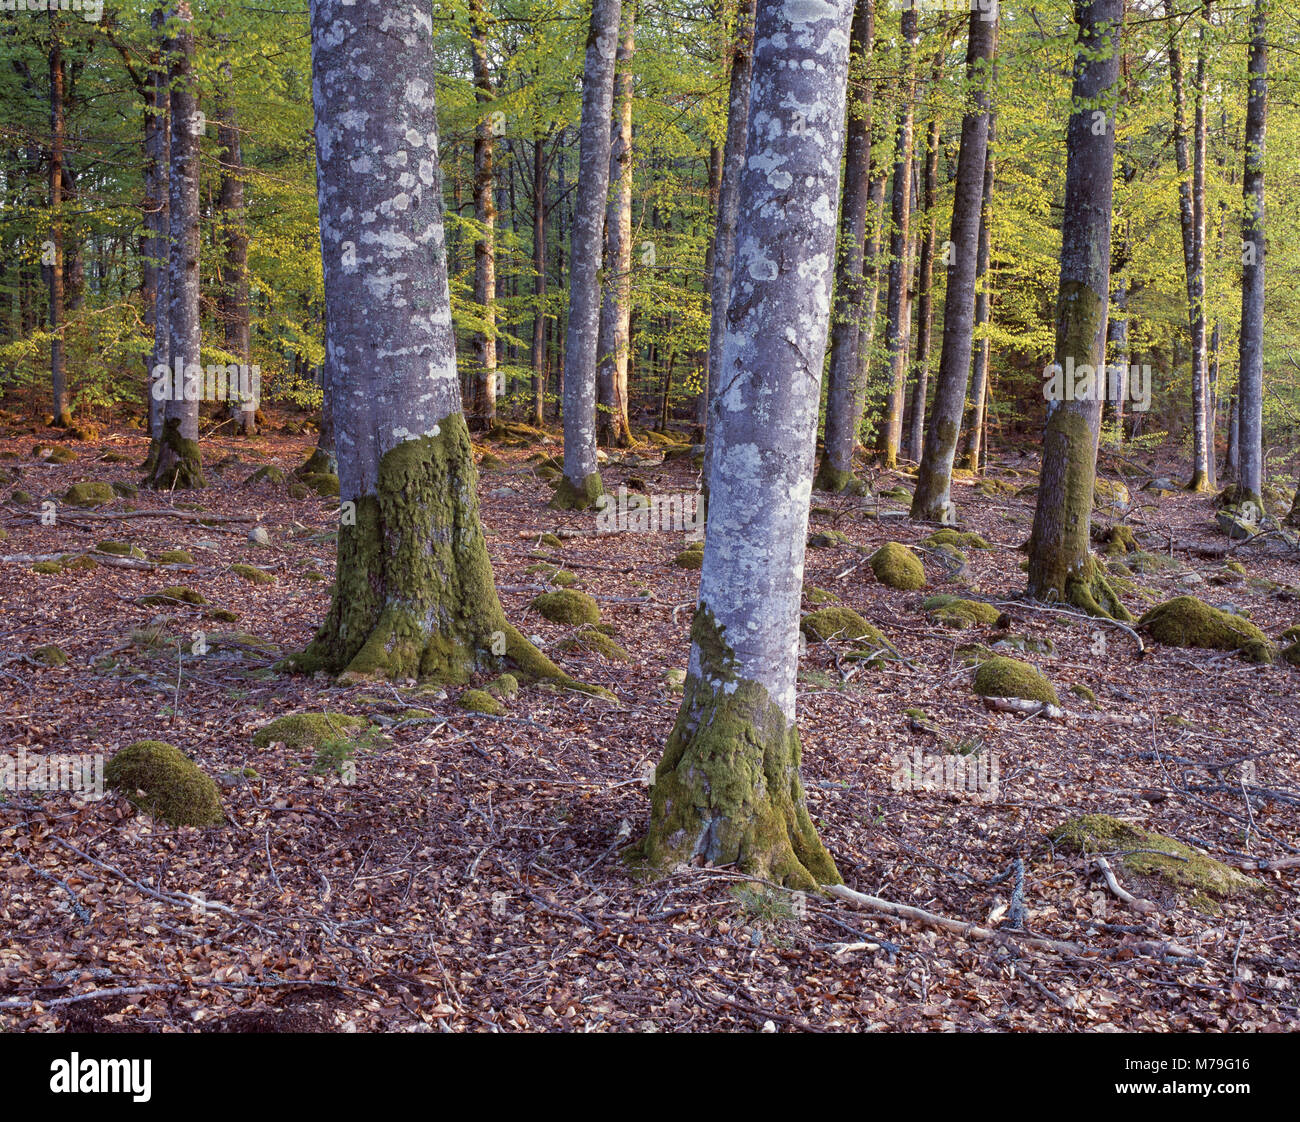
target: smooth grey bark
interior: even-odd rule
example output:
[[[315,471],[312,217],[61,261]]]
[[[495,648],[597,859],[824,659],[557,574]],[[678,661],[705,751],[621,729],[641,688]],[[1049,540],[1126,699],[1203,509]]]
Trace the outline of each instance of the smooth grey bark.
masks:
[[[532,408],[532,423],[540,427],[544,421],[544,400],[547,377],[546,320],[547,273],[546,206],[547,163],[542,133],[539,128],[534,137],[532,180],[533,265],[534,271],[533,292],[535,303],[532,331],[531,364]]]
[[[840,212],[837,279],[831,327],[823,457],[813,486],[837,493],[850,484],[853,476],[853,456],[859,424],[859,335],[866,297],[863,271],[867,213],[870,196],[870,171],[873,87],[866,73],[874,42],[875,0],[858,0],[851,32],[849,93],[847,114],[844,182]]]
[[[470,51],[477,115],[473,145],[473,201],[477,228],[474,246],[474,300],[483,319],[483,329],[474,335],[473,405],[470,428],[480,430],[490,430],[496,422],[497,380],[496,330],[495,325],[497,284],[495,226],[498,209],[494,200],[496,191],[494,119],[489,110],[495,97],[489,64],[487,38],[488,20],[482,0],[469,0]]]
[[[1111,304],[1111,312],[1108,318],[1108,349],[1110,361],[1120,370],[1117,384],[1118,394],[1112,403],[1113,417],[1118,428],[1119,440],[1124,441],[1124,416],[1126,403],[1129,360],[1128,321],[1128,281],[1122,274],[1116,279]]]
[[[707,363],[703,390],[705,443],[703,481],[704,493],[708,494],[712,469],[713,438],[713,410],[727,322],[728,303],[732,285],[740,180],[744,173],[750,97],[756,0],[739,0],[729,82],[727,135],[724,148],[713,244],[713,268],[709,278],[710,296],[710,326]]]
[[[53,405],[53,423],[59,427],[71,424],[71,413],[67,399],[64,343],[63,338],[65,263],[64,217],[62,211],[65,145],[65,68],[57,12],[50,11],[51,44],[49,54],[49,94],[51,137],[49,153],[49,203],[51,218],[52,261],[48,267],[49,327],[51,342],[51,381]]]
[[[985,163],[976,272],[976,293],[974,317],[974,327],[977,332],[987,328],[991,317],[991,234],[992,200],[996,177],[996,140],[997,112],[992,110],[989,115],[988,144]],[[986,332],[975,350],[961,465],[978,472],[983,450],[991,344]],[[997,73],[995,63],[994,82]]]
[[[169,10],[166,24],[170,98],[169,142],[170,146],[169,185],[168,322],[172,385],[165,406],[162,432],[150,484],[163,489],[204,486],[198,438],[200,400],[189,374],[200,367],[200,310],[199,143],[203,121],[199,114],[194,72],[195,37],[190,6],[182,0]],[[175,370],[183,371],[182,387],[176,386]]]
[[[692,858],[715,864],[729,863],[791,887],[808,889],[840,879],[810,820],[801,784],[795,707],[800,605],[816,432],[834,266],[852,0],[820,0],[816,3],[765,4],[758,10],[745,167],[740,190],[735,267],[714,415],[716,460],[711,483],[709,523],[686,687],[678,722],[656,774],[645,854],[659,868]]]
[[[159,48],[157,64],[150,74],[145,113],[145,208],[144,281],[145,317],[153,332],[152,351],[146,357],[146,395],[150,436],[155,443],[161,440],[165,410],[165,402],[154,394],[155,369],[170,367],[168,251],[169,241],[168,169],[170,156],[169,97],[167,87],[167,64],[163,42],[164,10],[160,5],[151,12],[150,26]]]
[[[227,93],[218,94],[216,118],[221,170],[218,197],[218,209],[220,216],[220,236],[223,252],[221,283],[218,295],[219,316],[222,322],[225,349],[236,356],[240,364],[249,365],[251,342],[248,264],[248,239],[245,223],[245,189],[241,137],[234,106]],[[237,431],[249,436],[256,434],[256,410],[243,408],[241,402],[233,402],[228,409]],[[232,77],[229,62],[222,64],[222,79],[228,91]]]
[[[1074,13],[1078,31],[1072,94],[1072,110],[1067,133],[1067,159],[1060,274],[1056,316],[1055,371],[1087,366],[1103,377],[1109,294],[1110,247],[1119,66],[1119,43],[1125,0],[1075,0]],[[1098,393],[1075,394],[1073,386],[1057,395],[1045,429],[1036,514],[1029,544],[1028,594],[1035,600],[1067,602],[1092,615],[1131,619],[1090,553],[1090,530],[1102,401]]]
[[[889,366],[887,392],[877,447],[883,465],[891,468],[896,465],[901,442],[906,372],[908,281],[911,267],[908,253],[912,171],[916,52],[919,41],[919,16],[915,6],[903,9],[901,20],[902,50],[902,102],[896,136],[890,216],[889,262],[886,316],[886,353]]]
[[[1267,118],[1268,68],[1267,19],[1271,5],[1269,0],[1255,0],[1251,23],[1251,38],[1248,67],[1249,89],[1244,139],[1246,151],[1243,185],[1242,254],[1242,308],[1239,353],[1239,420],[1240,492],[1263,512],[1262,409],[1263,383],[1263,342],[1265,299],[1265,147]]]
[[[943,342],[930,417],[911,508],[912,518],[949,523],[956,518],[950,495],[952,473],[969,377],[975,300],[975,285],[989,127],[992,68],[997,49],[998,21],[982,19],[980,10],[971,10],[965,71],[973,100],[963,119],[949,240],[951,248],[944,313]]]
[[[907,449],[908,458],[919,464],[923,453],[933,322],[933,268],[937,221],[936,204],[941,120],[937,107],[927,132],[922,208],[925,216],[925,231],[921,244],[918,277],[918,302],[917,351],[914,366],[916,374],[912,392],[911,421]]]
[[[571,230],[570,257],[570,289],[563,386],[564,474],[552,502],[557,507],[580,508],[592,505],[602,490],[596,459],[596,359],[599,329],[602,238],[608,188],[612,99],[622,0],[593,0],[584,66],[578,185]]]
[[[632,243],[632,119],[634,78],[632,64],[635,48],[636,0],[625,0],[622,13],[623,26],[616,64],[615,105],[610,157],[610,189],[605,222],[605,271],[597,350],[598,436],[607,445],[625,447],[631,444],[628,404],[628,369],[630,346]]]

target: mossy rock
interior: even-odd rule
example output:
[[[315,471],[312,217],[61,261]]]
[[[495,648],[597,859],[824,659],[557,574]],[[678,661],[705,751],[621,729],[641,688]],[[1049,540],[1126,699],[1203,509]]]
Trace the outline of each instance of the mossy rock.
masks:
[[[1016,492],[1016,485],[1008,481],[992,478],[984,478],[974,486],[974,493],[988,497],[996,497]]]
[[[485,451],[479,459],[478,464],[480,471],[499,470],[505,466],[505,462],[493,453],[489,451]]]
[[[869,559],[870,566],[878,581],[888,587],[899,590],[915,590],[925,587],[924,567],[915,553],[906,546],[896,542],[886,542]]]
[[[47,644],[35,649],[32,657],[49,667],[61,667],[67,665],[68,657],[59,646],[52,644]]]
[[[852,546],[851,541],[844,532],[832,529],[817,532],[809,536],[807,544],[810,548],[829,548],[839,546]]]
[[[573,573],[563,569],[554,569],[550,574],[548,579],[549,583],[561,588],[567,588],[579,583],[579,578]]]
[[[1285,643],[1291,643],[1300,641],[1300,625],[1293,625],[1282,632],[1278,637],[1280,642]]]
[[[564,589],[541,594],[532,600],[530,606],[545,618],[553,622],[570,625],[595,624],[600,621],[600,611],[597,602],[588,594],[570,589]]]
[[[69,505],[86,508],[97,507],[110,503],[115,499],[116,495],[111,485],[104,482],[95,481],[75,484],[66,491],[63,496],[63,501]]]
[[[674,563],[677,567],[696,570],[702,569],[704,551],[702,543],[697,544],[693,543],[675,557]]]
[[[31,567],[31,571],[39,575],[60,575],[63,571],[61,565],[56,561],[44,561],[35,563]]]
[[[283,471],[275,465],[267,465],[258,469],[244,480],[244,486],[252,486],[263,483],[279,486],[285,485],[286,479]]]
[[[909,504],[912,500],[912,494],[908,489],[897,485],[879,492],[879,497],[897,502]]]
[[[1094,494],[1094,506],[1100,507],[1109,506],[1119,510],[1126,510],[1131,503],[1131,495],[1128,488],[1122,483],[1099,476],[1095,479]]]
[[[1087,855],[1121,855],[1122,866],[1133,875],[1156,879],[1181,892],[1220,900],[1250,894],[1262,888],[1260,882],[1231,867],[1200,853],[1174,838],[1159,834],[1103,814],[1086,814],[1070,820],[1055,828],[1049,836],[1052,842],[1066,851]]]
[[[217,783],[173,745],[148,740],[135,743],[116,753],[106,764],[104,774],[105,786],[120,793],[141,811],[175,826],[207,827],[223,824],[224,818]]]
[[[154,557],[157,562],[163,564],[194,564],[194,559],[190,553],[182,549],[172,549],[158,552]]]
[[[1131,528],[1125,525],[1114,525],[1109,527],[1092,527],[1092,539],[1101,545],[1103,554],[1110,556],[1121,556],[1140,551],[1140,547]]]
[[[291,751],[307,747],[318,748],[327,741],[350,735],[367,724],[363,718],[337,713],[323,712],[291,714],[277,718],[262,726],[253,735],[252,742],[255,747],[264,749],[274,742],[283,742]]]
[[[555,549],[563,549],[563,542],[559,537],[552,533],[547,532],[542,534],[539,539],[539,544]]]
[[[687,677],[687,671],[679,668],[671,668],[663,673],[663,680],[666,688],[673,693],[683,693]]]
[[[56,447],[51,452],[47,458],[48,462],[60,465],[67,464],[73,462],[77,459],[75,452],[72,449],[64,447]]]
[[[487,684],[484,688],[491,696],[501,701],[511,701],[518,695],[520,688],[518,680],[513,674],[505,673]]]
[[[1287,664],[1294,667],[1300,667],[1300,639],[1281,650],[1280,658]]]
[[[1175,559],[1163,554],[1158,554],[1140,550],[1127,556],[1126,561],[1132,571],[1143,575],[1157,573],[1176,571],[1182,568],[1182,564]]]
[[[572,484],[562,473],[554,494],[548,505],[553,509],[570,510],[586,510],[595,507],[597,499],[604,493],[602,480],[598,472],[593,472],[577,485]]]
[[[200,606],[208,604],[208,600],[200,592],[181,586],[172,586],[141,598],[140,603],[149,606],[169,606],[178,601],[191,605]]]
[[[1095,704],[1097,700],[1095,692],[1085,685],[1077,683],[1068,687],[1068,691],[1073,695],[1091,704]]]
[[[130,482],[117,480],[119,481],[112,481],[110,485],[115,495],[122,498],[133,498],[137,496],[139,492],[139,488]]]
[[[977,666],[974,678],[974,691],[981,696],[1000,698],[1016,698],[1047,703],[1058,707],[1060,703],[1056,690],[1044,675],[1030,664],[1008,657],[996,656]]]
[[[237,563],[230,566],[230,571],[236,575],[251,583],[258,584],[267,584],[276,582],[276,576],[266,571],[250,565]]]
[[[101,461],[107,463],[114,464],[130,462],[135,458],[126,454],[113,451],[105,453],[101,458]]]
[[[826,590],[811,586],[805,586],[804,595],[810,604],[821,606],[837,603],[840,598],[835,594]]]
[[[9,501],[16,505],[25,506],[32,505],[35,501],[34,497],[28,492],[24,490],[14,490],[9,497]]]
[[[1137,625],[1161,644],[1177,647],[1237,651],[1250,661],[1258,663],[1272,663],[1276,653],[1268,639],[1258,627],[1242,618],[1211,606],[1193,596],[1180,596],[1153,607],[1140,618]]]
[[[976,549],[981,550],[993,550],[995,547],[979,534],[972,532],[963,532],[950,528],[943,528],[936,531],[923,540],[921,544],[933,547],[948,546],[960,550]]]
[[[1055,645],[1050,638],[1042,638],[1026,635],[1010,635],[998,640],[993,645],[994,650],[1012,650],[1022,653],[1030,653],[1050,655],[1055,653]]]
[[[593,627],[586,627],[571,638],[559,644],[559,649],[568,652],[594,651],[610,661],[631,662],[631,657],[625,649],[605,632]]]
[[[853,645],[849,657],[869,658],[871,666],[879,668],[887,660],[882,657],[882,651],[897,658],[897,649],[880,631],[852,609],[844,606],[831,606],[810,613],[801,618],[800,629],[807,640],[813,642],[843,641]]]
[[[480,689],[468,689],[463,692],[458,700],[458,704],[463,710],[497,716],[505,715],[506,711],[503,705],[489,693]]]
[[[322,472],[302,473],[299,477],[301,483],[321,497],[338,497],[340,493],[340,485],[338,476],[332,473]]]
[[[992,627],[1001,616],[1001,611],[992,605],[945,594],[927,597],[922,604],[923,610],[932,615],[937,621],[959,629],[974,626]]]
[[[135,559],[145,559],[146,555],[143,550],[131,543],[111,540],[106,540],[98,543],[95,547],[96,551],[110,555]]]
[[[965,666],[975,666],[998,656],[988,647],[979,643],[968,643],[957,646],[954,652],[955,658]]]

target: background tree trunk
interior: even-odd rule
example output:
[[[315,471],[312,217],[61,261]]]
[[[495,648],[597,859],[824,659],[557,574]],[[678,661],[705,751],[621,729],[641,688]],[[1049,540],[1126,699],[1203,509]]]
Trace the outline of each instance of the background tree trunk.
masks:
[[[1264,186],[1268,80],[1268,50],[1266,31],[1269,0],[1255,0],[1252,16],[1249,62],[1249,92],[1244,139],[1246,150],[1243,190],[1242,251],[1242,309],[1239,352],[1239,411],[1240,487],[1242,495],[1263,511],[1262,408],[1263,386],[1263,338],[1265,299],[1265,199]]]
[[[473,148],[474,173],[473,192],[477,231],[474,247],[474,299],[483,320],[483,330],[475,333],[474,352],[472,429],[481,431],[490,430],[496,422],[497,370],[495,311],[497,285],[495,227],[497,212],[494,193],[496,189],[494,123],[496,119],[489,111],[494,95],[488,58],[487,37],[488,20],[481,0],[469,0],[471,58],[477,115]]]
[[[53,424],[64,428],[71,424],[71,412],[67,396],[63,332],[65,299],[64,284],[65,247],[64,242],[64,217],[62,211],[65,134],[64,96],[65,70],[58,14],[50,11],[51,43],[49,57],[49,68],[51,143],[49,153],[49,202],[51,218],[50,235],[52,254],[48,267],[49,327],[51,338],[51,379],[53,406]]]
[[[168,70],[163,38],[165,13],[160,5],[151,12],[150,25],[158,46],[157,66],[151,72],[145,116],[145,225],[146,229],[144,279],[146,321],[153,329],[153,350],[147,357],[146,397],[151,441],[150,459],[145,464],[145,472],[151,475],[163,429],[165,402],[152,391],[158,374],[163,374],[170,366],[169,313],[169,205],[168,192],[170,149],[169,99],[167,87]]]
[[[224,268],[218,295],[219,316],[222,322],[225,349],[238,357],[238,363],[247,366],[250,361],[250,316],[248,266],[248,239],[245,227],[244,167],[239,129],[234,107],[227,95],[219,95],[216,116],[221,169],[218,203],[220,238],[224,248]],[[245,403],[235,402],[230,405],[230,417],[239,432],[249,437],[256,434],[256,401],[247,409]],[[222,66],[223,80],[228,90],[231,80],[231,66],[227,63]]]
[[[918,339],[915,365],[916,375],[912,396],[911,423],[907,447],[909,458],[919,464],[923,453],[933,321],[933,268],[937,221],[936,202],[941,119],[936,108],[927,133],[924,184],[922,200],[926,225],[921,247],[918,280],[919,305],[918,310]]]
[[[996,142],[997,112],[992,110],[989,115],[988,141],[983,180],[983,190],[977,258],[974,327],[976,331],[986,331],[991,318],[991,238],[992,200],[996,175]],[[976,345],[961,465],[978,472],[983,448],[991,346],[987,333]],[[993,76],[996,83],[996,63]]]

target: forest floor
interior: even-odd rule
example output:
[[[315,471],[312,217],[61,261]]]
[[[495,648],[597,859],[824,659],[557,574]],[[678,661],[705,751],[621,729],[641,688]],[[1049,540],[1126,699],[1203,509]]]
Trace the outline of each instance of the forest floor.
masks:
[[[999,933],[991,940],[853,908],[837,898],[795,898],[724,869],[684,868],[657,881],[636,880],[620,856],[648,819],[648,780],[674,721],[681,691],[668,671],[685,667],[698,572],[675,565],[682,533],[596,533],[593,514],[556,514],[530,455],[560,446],[492,445],[502,463],[481,475],[482,515],[506,613],[574,675],[612,690],[619,703],[528,685],[496,719],[460,709],[457,696],[406,683],[346,685],[274,671],[278,656],[304,647],[328,609],[337,500],[290,497],[286,483],[245,483],[256,468],[274,463],[289,476],[313,447],[311,435],[204,440],[206,462],[237,456],[200,494],[137,494],[92,511],[59,505],[54,525],[40,523],[41,503],[81,481],[137,481],[147,442],[137,430],[115,430],[86,445],[13,424],[0,427],[0,606],[0,754],[112,753],[140,739],[171,742],[221,781],[226,827],[170,829],[112,793],[99,800],[19,789],[0,798],[0,1030],[164,1031],[697,1030],[1277,1030],[1296,1025],[1300,972],[1300,828],[1300,669],[1249,664],[1231,653],[1137,644],[1127,632],[1015,603],[1033,510],[1034,457],[994,458],[982,495],[968,478],[954,487],[963,527],[987,538],[955,582],[928,552],[926,591],[892,591],[875,581],[866,554],[888,539],[915,544],[930,533],[882,493],[909,480],[902,473],[869,476],[876,499],[815,497],[811,529],[845,535],[808,552],[806,580],[877,624],[902,656],[875,670],[849,663],[835,644],[811,644],[801,665],[799,707],[809,808],[849,887]],[[1267,538],[1234,550],[1249,576],[1227,571],[1211,496],[1135,490],[1125,519],[1145,551],[1123,594],[1133,613],[1183,592],[1247,611],[1271,639],[1300,620],[1300,555]],[[1051,842],[1053,828],[1090,813],[1113,815],[1251,873],[1259,888],[1232,899],[1187,891],[1109,859],[1130,905],[1108,887],[1096,860]],[[1061,693],[1064,719],[989,711],[975,694],[958,646],[1003,641],[1040,667]],[[546,586],[540,552],[596,598],[631,661],[560,649],[572,629],[546,621],[527,605]],[[252,734],[275,716],[327,710],[377,721],[342,778],[309,748],[253,747]],[[996,760],[997,790],[904,789],[899,762],[916,754]],[[603,473],[608,491],[636,476],[652,493],[693,492],[692,462],[649,446],[612,456]],[[129,541],[147,554],[185,548],[195,563],[162,569],[149,562],[35,574],[37,559],[89,552],[103,539]],[[936,591],[998,603],[1009,626],[950,629],[920,607]],[[146,607],[139,598],[177,584],[201,591],[209,606]],[[271,536],[265,548],[246,539],[252,521],[197,522],[215,515],[260,522]],[[32,454],[35,439],[76,453],[61,465]],[[266,569],[274,583],[249,583],[232,564]],[[61,647],[67,665],[46,666],[45,644]],[[568,530],[559,550],[539,544],[540,534]],[[1178,474],[1173,463],[1142,461],[1153,474]],[[214,606],[238,612],[237,623],[213,621]],[[1077,946],[1031,946],[1025,934]],[[201,630],[208,652],[189,653]]]

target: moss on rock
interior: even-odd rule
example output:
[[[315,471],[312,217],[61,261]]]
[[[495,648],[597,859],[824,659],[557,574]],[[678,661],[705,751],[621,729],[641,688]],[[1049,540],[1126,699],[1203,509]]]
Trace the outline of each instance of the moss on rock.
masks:
[[[1023,699],[1048,703],[1059,706],[1060,702],[1056,690],[1042,673],[1027,663],[1009,657],[997,656],[982,663],[977,667],[974,678],[974,690],[979,696]]]
[[[986,539],[976,532],[963,532],[950,528],[943,528],[936,531],[923,540],[921,544],[933,547],[948,546],[961,550],[975,549],[980,550],[993,550],[994,548]]]
[[[117,752],[107,763],[104,773],[105,786],[120,793],[141,811],[175,826],[214,826],[225,822],[217,784],[192,761],[172,745],[156,741],[139,741]]]
[[[557,591],[540,594],[531,601],[530,606],[545,618],[553,622],[570,625],[595,624],[600,621],[600,611],[597,602],[588,594],[570,589],[562,589]]]
[[[67,665],[68,657],[62,649],[55,644],[47,644],[36,648],[33,652],[33,658],[49,667],[61,667]]]
[[[678,554],[674,560],[674,564],[679,568],[698,570],[702,569],[704,553],[703,543],[693,543],[684,550]]]
[[[140,603],[149,606],[169,606],[179,601],[191,605],[200,606],[208,604],[208,600],[200,592],[181,586],[170,586],[155,593],[149,594],[141,598]]]
[[[230,571],[236,575],[251,583],[258,584],[267,584],[276,582],[276,578],[273,574],[251,565],[240,563],[230,565]]]
[[[75,484],[66,491],[63,496],[63,501],[70,505],[85,508],[99,507],[113,501],[116,496],[112,486],[105,482],[95,481]]]
[[[1276,652],[1262,631],[1249,621],[1215,608],[1192,596],[1179,596],[1152,608],[1141,617],[1137,624],[1159,643],[1177,647],[1238,651],[1251,662],[1266,663],[1273,661]]]
[[[340,713],[323,712],[290,714],[275,719],[260,727],[253,735],[252,741],[255,747],[265,749],[275,742],[283,742],[291,751],[307,747],[319,748],[322,743],[349,735],[367,724],[364,719]]]
[[[162,564],[193,564],[194,560],[191,554],[183,549],[163,550],[155,555],[155,560]]]
[[[952,627],[963,628],[979,625],[989,627],[993,626],[1002,614],[999,609],[990,604],[969,600],[946,594],[927,597],[922,604],[923,610],[930,614],[938,621]]]
[[[630,662],[632,656],[615,640],[604,632],[593,627],[585,627],[578,634],[560,643],[558,648],[565,651],[580,652],[586,650],[594,651],[610,661]]]
[[[468,689],[463,692],[458,700],[458,704],[463,710],[497,716],[504,715],[506,711],[503,705],[489,693],[480,689]]]
[[[890,588],[901,590],[915,590],[925,587],[924,567],[914,552],[906,546],[896,542],[886,542],[869,558],[869,564],[878,581]]]

